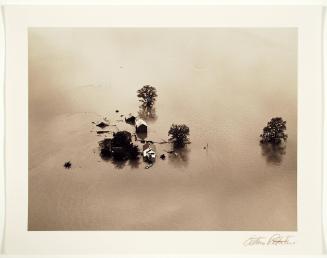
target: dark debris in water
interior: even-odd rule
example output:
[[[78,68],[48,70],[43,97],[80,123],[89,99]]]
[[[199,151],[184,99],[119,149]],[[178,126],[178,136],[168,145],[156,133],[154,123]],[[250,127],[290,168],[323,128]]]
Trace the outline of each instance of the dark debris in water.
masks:
[[[70,161],[68,161],[64,163],[64,168],[66,169],[70,169],[72,165]]]
[[[160,158],[163,160],[165,160],[166,157],[165,154],[161,154],[163,155],[160,155]]]
[[[145,169],[148,169],[152,167],[153,165],[153,163],[151,163],[147,165],[146,164]]]
[[[103,122],[100,123],[95,126],[101,127],[99,128],[104,128],[108,126],[108,124]]]
[[[98,134],[110,133],[110,131],[97,131],[97,135]]]
[[[120,111],[118,110],[114,111],[117,113]]]

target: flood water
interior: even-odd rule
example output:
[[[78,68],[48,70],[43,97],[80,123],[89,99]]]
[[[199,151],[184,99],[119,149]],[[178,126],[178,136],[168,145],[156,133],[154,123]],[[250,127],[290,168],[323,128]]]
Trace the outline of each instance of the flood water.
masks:
[[[35,28],[29,30],[29,191],[28,230],[261,230],[297,230],[297,34],[295,29],[232,29],[224,28],[190,29],[113,29],[103,28],[75,29]],[[134,133],[134,127],[121,121],[123,115],[139,113],[139,103],[135,92],[146,83],[156,87],[158,94],[153,117],[147,121],[149,125],[147,139],[157,141],[168,140],[168,131],[172,123],[183,123],[189,126],[191,143],[176,156],[167,154],[166,160],[157,159],[153,167],[146,169],[144,161],[120,163],[102,160],[99,155],[98,142],[107,136],[95,134],[98,129],[93,122],[101,122],[105,116],[113,126],[105,130],[126,129]],[[271,118],[279,116],[287,121],[288,140],[282,153],[269,152],[259,145],[259,136],[263,128]],[[155,144],[159,155],[172,149],[169,144]],[[71,169],[65,169],[63,165],[67,160],[72,163]]]

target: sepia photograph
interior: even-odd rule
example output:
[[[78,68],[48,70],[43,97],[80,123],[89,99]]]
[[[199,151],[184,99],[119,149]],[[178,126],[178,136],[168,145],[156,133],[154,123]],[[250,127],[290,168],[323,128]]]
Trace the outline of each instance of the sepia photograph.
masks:
[[[297,231],[297,72],[298,32],[295,28],[65,28],[32,27],[28,29],[28,231],[147,231]]]

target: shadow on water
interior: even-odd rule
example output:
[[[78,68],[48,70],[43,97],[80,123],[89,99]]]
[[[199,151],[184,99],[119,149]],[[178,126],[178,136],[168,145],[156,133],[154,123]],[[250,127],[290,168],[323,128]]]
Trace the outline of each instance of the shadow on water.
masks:
[[[127,159],[123,160],[115,159],[111,156],[112,157],[105,156],[107,155],[102,155],[100,151],[100,157],[101,157],[103,161],[110,162],[113,164],[116,169],[122,169],[126,166],[128,166],[133,169],[135,169],[139,168],[140,162],[140,158],[136,159]]]
[[[100,145],[99,150],[99,154],[102,160],[106,162],[111,162],[114,166],[114,167],[118,169],[122,169],[127,165],[131,167],[133,169],[137,169],[139,166],[140,162],[140,158],[130,159],[125,158],[121,159],[116,158],[112,155],[113,154],[103,147],[105,146],[103,142],[102,143],[102,148]]]
[[[136,132],[136,134],[137,138],[141,140],[145,140],[147,137],[147,132]]]
[[[134,160],[129,160],[128,164],[132,169],[136,169],[139,168],[140,162],[141,164],[140,159],[132,159]]]
[[[119,169],[123,169],[125,166],[127,162],[127,160],[117,160],[112,158],[111,160],[112,164],[116,167],[115,168]]]
[[[283,157],[286,153],[286,145],[282,144],[276,145],[268,143],[269,144],[260,143],[261,148],[262,152],[262,157],[263,155],[266,159],[266,161],[268,164],[275,165],[279,165],[282,163]]]
[[[174,148],[172,153],[169,153],[168,156],[169,161],[173,166],[178,167],[184,167],[188,165],[189,157],[188,158],[190,150],[187,146],[179,148]]]
[[[138,114],[140,118],[148,122],[153,122],[157,120],[157,118],[156,111],[154,107],[148,107],[140,104]]]

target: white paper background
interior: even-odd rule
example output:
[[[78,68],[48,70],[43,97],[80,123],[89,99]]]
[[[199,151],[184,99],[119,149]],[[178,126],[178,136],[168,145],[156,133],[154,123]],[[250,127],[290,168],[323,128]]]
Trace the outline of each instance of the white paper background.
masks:
[[[321,151],[322,144],[321,131],[322,126],[321,60],[321,8],[317,7],[218,7],[122,7],[82,7],[67,8],[53,7],[42,8],[6,7],[7,51],[6,97],[7,167],[6,177],[7,183],[7,199],[5,253],[18,253],[22,254],[35,253],[61,254],[74,253],[212,253],[321,253],[321,217]],[[251,232],[27,232],[27,103],[27,27],[297,27],[299,35],[298,94],[298,217],[299,230],[296,234],[296,245],[280,247],[242,247],[243,240],[255,234]],[[12,146],[17,146],[17,142],[22,142],[19,157],[14,159]],[[271,232],[257,233],[256,235],[271,235]],[[16,117],[21,117],[18,124]]]

